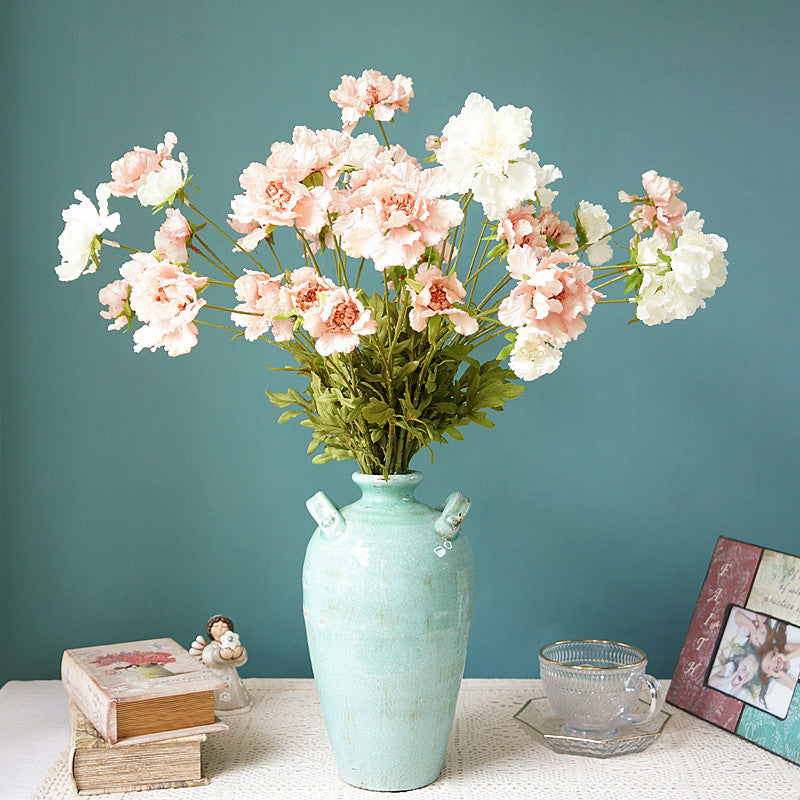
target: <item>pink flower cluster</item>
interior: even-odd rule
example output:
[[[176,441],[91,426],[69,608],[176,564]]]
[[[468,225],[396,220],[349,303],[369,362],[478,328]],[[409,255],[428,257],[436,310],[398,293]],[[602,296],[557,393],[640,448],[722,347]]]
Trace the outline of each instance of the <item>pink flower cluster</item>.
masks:
[[[658,175],[653,169],[642,174],[642,182],[646,195],[642,197],[631,195],[621,190],[618,195],[621,203],[636,203],[630,213],[630,218],[638,235],[654,228],[654,236],[666,243],[670,242],[673,234],[680,234],[687,209],[687,204],[676,196],[683,189],[677,181]]]
[[[315,348],[321,355],[326,356],[336,353],[349,353],[359,345],[360,336],[374,334],[377,330],[377,322],[371,318],[371,310],[367,309],[358,298],[355,290],[342,287],[337,288],[322,295],[322,301],[312,306],[307,310],[303,320],[303,325],[310,335],[316,338]]]
[[[552,248],[557,248],[565,252],[575,252],[577,248],[576,230],[565,220],[561,220],[557,212],[553,212],[548,205],[537,210],[529,204],[523,204],[511,210],[498,222],[498,238],[506,242],[509,248],[517,246],[529,246],[535,255],[540,258],[549,254]]]
[[[236,298],[240,303],[235,310],[242,313],[231,313],[231,318],[235,325],[244,328],[244,338],[253,342],[272,328],[275,341],[286,341],[293,338],[294,321],[291,317],[275,318],[281,315],[287,315],[290,309],[286,287],[282,285],[282,276],[273,277],[263,272],[245,270],[245,274],[237,279],[234,284]]]
[[[112,181],[108,184],[112,194],[118,197],[135,197],[140,186],[149,174],[156,171],[162,167],[164,161],[172,159],[172,151],[177,141],[177,136],[171,132],[167,132],[163,143],[157,146],[157,151],[137,146],[122,157],[111,164],[111,171]]]
[[[333,233],[341,238],[342,247],[349,256],[371,258],[377,271],[398,265],[410,268],[419,262],[427,247],[436,246],[443,242],[451,227],[460,224],[464,214],[458,202],[441,198],[445,191],[443,170],[439,168],[421,170],[414,160],[409,159],[396,163],[386,164],[375,161],[361,172],[351,175],[350,190],[337,193],[334,206],[339,215],[333,225]]]
[[[159,229],[155,234],[154,241],[155,248],[163,259],[176,263],[186,263],[188,259],[187,247],[193,234],[190,224],[178,209],[167,207],[166,212],[166,219]]]
[[[508,271],[519,283],[499,305],[498,318],[502,324],[515,328],[528,327],[543,335],[557,347],[561,347],[581,334],[586,328],[584,316],[589,314],[600,294],[589,286],[593,273],[591,268],[579,261],[575,255],[562,252],[551,253],[539,259],[529,246],[519,246],[511,249],[508,255]]]
[[[245,328],[244,338],[253,341],[271,329],[277,342],[293,339],[295,320],[299,320],[305,330],[316,339],[315,348],[322,356],[350,352],[358,346],[361,336],[376,333],[377,325],[371,316],[371,310],[365,307],[354,290],[338,286],[312,269],[304,267],[292,271],[289,285],[283,285],[281,276],[273,277],[265,273],[248,271],[235,282],[234,286],[239,304],[231,318],[236,325]]]
[[[457,333],[470,336],[478,331],[478,322],[464,310],[455,307],[453,303],[461,303],[467,295],[464,287],[455,274],[443,275],[439,268],[424,263],[417,271],[415,279],[422,287],[419,291],[408,289],[413,304],[409,314],[411,328],[419,332],[424,331],[431,316],[445,316],[452,322]]]
[[[294,129],[292,143],[279,142],[272,145],[271,152],[265,163],[250,163],[238,180],[245,193],[234,197],[229,221],[234,230],[245,235],[237,242],[242,249],[250,251],[278,226],[299,227],[309,238],[316,238],[327,223],[327,214],[331,197],[331,189],[340,173],[339,165],[351,142],[350,136],[339,131],[329,130],[314,131],[299,126]]]
[[[330,99],[342,109],[342,117],[343,129],[349,133],[356,125],[360,119],[368,114],[372,114],[376,120],[383,122],[392,120],[397,109],[408,113],[410,99],[414,96],[411,78],[399,75],[392,80],[376,70],[365,70],[359,78],[347,75],[342,76],[340,86],[330,92]]]
[[[129,302],[130,286],[126,280],[121,279],[113,282],[102,288],[98,294],[99,303],[108,306],[108,309],[100,311],[100,316],[112,321],[107,330],[119,330],[132,323],[134,315],[130,308]]]
[[[152,352],[163,347],[171,357],[188,353],[197,342],[197,328],[193,321],[206,301],[197,297],[197,290],[207,285],[207,279],[187,272],[180,265],[164,260],[159,260],[154,253],[134,253],[129,261],[120,267],[122,278],[101,289],[98,296],[101,303],[109,306],[108,310],[100,311],[101,317],[114,320],[108,329],[121,329],[135,317],[145,324],[134,332],[134,349],[137,353],[146,348]]]
[[[188,162],[183,152],[179,156],[179,161],[175,161],[172,156],[172,151],[178,139],[173,132],[166,132],[163,144],[159,144],[156,151],[146,148],[136,147],[111,164],[112,181],[108,185],[113,195],[120,197],[137,197],[142,205],[158,205],[169,200],[185,183],[187,179]]]

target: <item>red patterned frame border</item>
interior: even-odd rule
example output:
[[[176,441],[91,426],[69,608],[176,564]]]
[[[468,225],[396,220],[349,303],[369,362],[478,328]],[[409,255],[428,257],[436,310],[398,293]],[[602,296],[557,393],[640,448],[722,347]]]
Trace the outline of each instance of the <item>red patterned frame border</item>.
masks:
[[[709,688],[705,682],[726,617],[727,610],[731,604],[745,607],[764,549],[753,545],[726,538],[719,537],[673,678],[667,697],[669,703],[731,732],[735,732],[744,706],[742,701]]]

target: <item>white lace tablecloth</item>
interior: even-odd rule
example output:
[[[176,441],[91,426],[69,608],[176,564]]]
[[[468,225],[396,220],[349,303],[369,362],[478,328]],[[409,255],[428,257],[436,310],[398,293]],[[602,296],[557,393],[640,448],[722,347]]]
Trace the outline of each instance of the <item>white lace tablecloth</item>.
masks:
[[[675,800],[780,797],[786,800],[800,800],[800,767],[674,708],[665,707],[673,716],[660,738],[643,753],[603,760],[556,754],[527,735],[513,715],[527,699],[543,695],[539,680],[501,680],[465,679],[443,772],[434,784],[402,795],[430,799],[486,800],[532,800],[540,798]],[[231,730],[211,735],[204,745],[203,758],[210,785],[196,788],[133,793],[111,797],[140,800],[365,800],[377,795],[348,786],[339,779],[328,743],[313,681],[296,679],[247,679],[254,704],[250,714],[225,717]],[[74,800],[63,753],[47,772],[33,795],[34,800]]]

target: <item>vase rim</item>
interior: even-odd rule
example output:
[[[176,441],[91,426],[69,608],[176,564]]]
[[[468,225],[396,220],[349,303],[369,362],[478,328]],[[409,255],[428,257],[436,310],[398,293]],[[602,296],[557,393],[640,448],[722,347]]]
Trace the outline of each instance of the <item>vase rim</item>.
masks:
[[[390,474],[387,481],[383,475],[369,474],[358,472],[353,473],[351,477],[355,484],[362,487],[376,487],[376,488],[392,486],[393,487],[414,486],[420,483],[423,477],[422,473],[418,471],[411,471],[407,473]]]

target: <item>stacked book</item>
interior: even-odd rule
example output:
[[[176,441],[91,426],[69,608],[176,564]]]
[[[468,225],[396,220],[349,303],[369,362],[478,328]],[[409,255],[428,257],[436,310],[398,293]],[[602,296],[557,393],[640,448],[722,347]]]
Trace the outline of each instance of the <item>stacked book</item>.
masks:
[[[76,791],[82,795],[201,785],[207,782],[202,774],[201,745],[208,733],[228,729],[214,716],[214,690],[225,687],[225,682],[171,639],[150,640],[64,651],[61,671],[63,684],[70,697],[72,744],[69,764]]]

